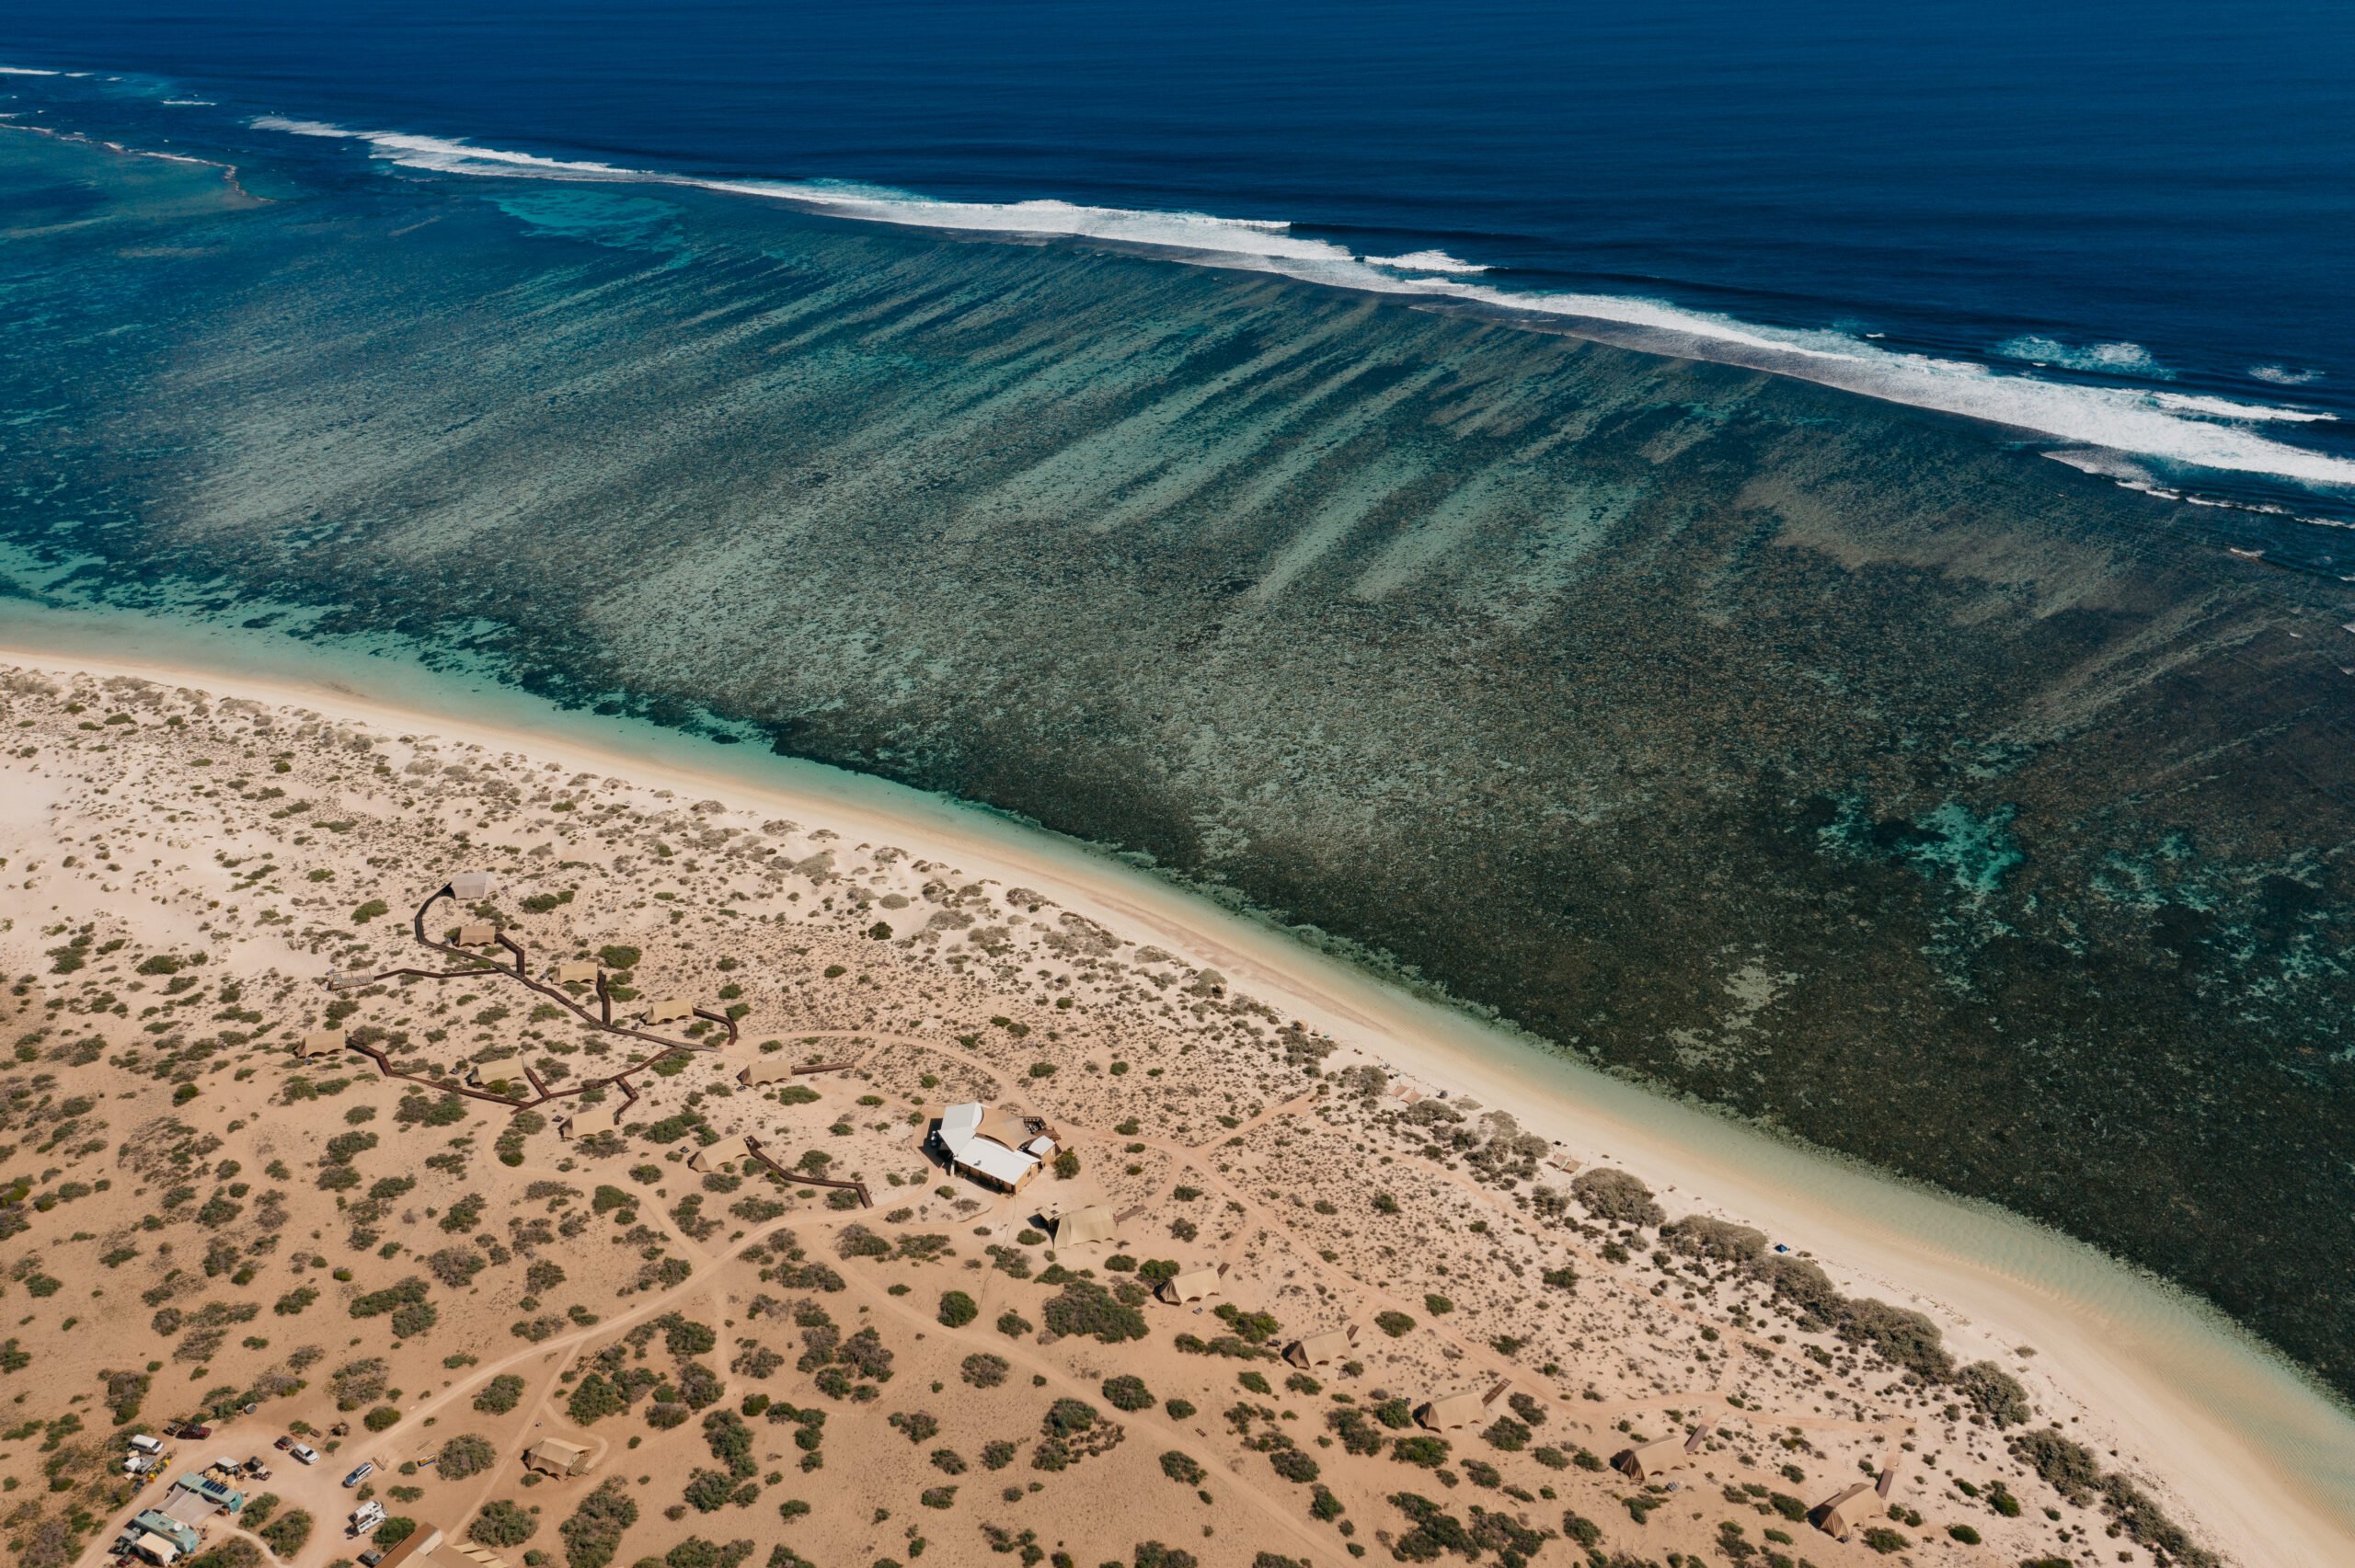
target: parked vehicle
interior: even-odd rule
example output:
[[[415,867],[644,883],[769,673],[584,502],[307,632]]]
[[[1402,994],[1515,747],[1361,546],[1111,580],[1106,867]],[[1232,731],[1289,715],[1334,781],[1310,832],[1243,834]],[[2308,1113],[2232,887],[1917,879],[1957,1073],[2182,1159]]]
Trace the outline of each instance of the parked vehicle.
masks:
[[[383,1551],[372,1549],[362,1553],[359,1560],[363,1568],[377,1568],[377,1564],[381,1562],[385,1554]]]
[[[274,1446],[280,1451],[289,1450],[293,1447],[294,1440],[291,1435],[282,1436],[277,1439]]]
[[[347,1490],[357,1486],[374,1471],[375,1467],[373,1462],[363,1462],[344,1477],[341,1484]]]
[[[288,1450],[295,1459],[307,1466],[316,1464],[320,1457],[316,1450],[305,1445],[297,1443]]]
[[[355,1536],[368,1532],[383,1522],[387,1516],[381,1502],[370,1500],[350,1515],[350,1532]]]
[[[161,1452],[162,1443],[153,1436],[142,1433],[134,1435],[128,1439],[129,1445],[132,1449],[150,1455],[155,1455]]]
[[[206,1425],[189,1423],[181,1425],[169,1434],[175,1437],[186,1440],[201,1440],[208,1438],[213,1434],[212,1428]]]

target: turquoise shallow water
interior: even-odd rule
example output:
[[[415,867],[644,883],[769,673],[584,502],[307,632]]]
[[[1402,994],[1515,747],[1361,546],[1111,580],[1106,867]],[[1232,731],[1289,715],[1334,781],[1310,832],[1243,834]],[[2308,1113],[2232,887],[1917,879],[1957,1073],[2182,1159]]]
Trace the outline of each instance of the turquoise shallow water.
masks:
[[[218,169],[0,136],[0,525],[26,590],[213,626],[411,650],[428,667],[730,745],[832,762],[1038,819],[1281,919],[1304,938],[1504,1015],[1569,1053],[2058,1225],[2196,1288],[2344,1389],[2355,1211],[2349,1051],[2345,612],[2328,576],[2284,574],[2224,553],[2239,518],[2157,500],[2049,461],[2012,434],[1738,368],[1653,356],[1284,278],[1184,267],[1104,246],[946,238],[681,189],[449,177],[316,153]]]

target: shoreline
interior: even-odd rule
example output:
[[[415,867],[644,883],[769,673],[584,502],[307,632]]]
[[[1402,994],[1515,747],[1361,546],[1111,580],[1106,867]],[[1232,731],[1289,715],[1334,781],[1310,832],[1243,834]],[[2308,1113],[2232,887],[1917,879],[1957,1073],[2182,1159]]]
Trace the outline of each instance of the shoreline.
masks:
[[[161,681],[577,763],[646,784],[753,799],[844,832],[941,855],[972,876],[1028,886],[1124,935],[1178,951],[1365,1059],[1512,1114],[1583,1161],[1607,1156],[1687,1207],[1739,1218],[1819,1258],[1837,1278],[1935,1311],[1961,1345],[2035,1345],[2042,1394],[2062,1393],[2103,1445],[2156,1470],[2153,1480],[2228,1551],[2250,1563],[2341,1562],[2355,1545],[2355,1419],[2214,1311],[2041,1226],[1890,1178],[1633,1086],[1401,990],[1252,920],[1081,845],[988,812],[828,767],[722,750],[654,727],[563,712],[510,689],[493,689],[472,713],[432,712],[460,683],[393,659],[362,670],[316,645],[219,633],[215,648],[171,647],[170,628],[148,616],[41,612],[17,601],[0,609],[0,662]]]

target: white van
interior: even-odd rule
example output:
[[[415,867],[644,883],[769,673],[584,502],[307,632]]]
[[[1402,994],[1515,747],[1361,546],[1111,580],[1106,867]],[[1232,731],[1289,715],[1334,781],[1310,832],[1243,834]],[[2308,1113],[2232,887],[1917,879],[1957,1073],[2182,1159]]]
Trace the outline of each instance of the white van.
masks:
[[[152,1455],[160,1454],[162,1448],[162,1443],[151,1435],[141,1433],[129,1437],[129,1445],[132,1449],[144,1454]]]

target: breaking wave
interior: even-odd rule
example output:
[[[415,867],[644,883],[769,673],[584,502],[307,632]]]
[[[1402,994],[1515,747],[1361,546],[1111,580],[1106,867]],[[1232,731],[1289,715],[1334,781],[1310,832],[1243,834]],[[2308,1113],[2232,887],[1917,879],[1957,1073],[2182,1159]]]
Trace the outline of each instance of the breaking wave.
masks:
[[[357,131],[316,120],[262,117],[256,129],[367,143],[373,155],[407,167],[449,174],[683,186],[776,200],[834,218],[967,234],[1080,239],[1146,249],[1199,265],[1274,272],[1314,283],[1495,312],[1633,348],[1723,362],[1825,384],[1878,399],[2004,425],[2070,443],[2196,467],[2333,487],[2355,487],[2355,462],[2278,441],[2251,426],[2328,419],[2328,415],[2137,388],[2054,382],[1976,362],[1883,348],[1844,332],[1774,327],[1634,295],[1506,290],[1467,280],[1476,268],[1436,249],[1377,259],[1294,231],[1289,222],[1085,205],[1050,199],[1012,201],[952,200],[852,182],[702,177],[477,146],[462,141],[399,132]],[[2048,338],[2020,337],[2003,346],[2004,357],[2152,379],[2170,376],[2139,344],[2115,343],[2073,348]]]
[[[2021,335],[2001,344],[1996,351],[2005,358],[2042,365],[2054,365],[2079,372],[2128,375],[2164,380],[2174,380],[2174,372],[2161,365],[2142,345],[2124,341],[2072,346],[2041,335]]]
[[[1416,271],[1466,275],[1481,273],[1490,269],[1485,265],[1465,261],[1439,249],[1425,249],[1394,257],[1368,256],[1362,258],[1367,264],[1404,271]]]

